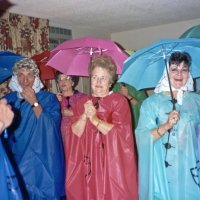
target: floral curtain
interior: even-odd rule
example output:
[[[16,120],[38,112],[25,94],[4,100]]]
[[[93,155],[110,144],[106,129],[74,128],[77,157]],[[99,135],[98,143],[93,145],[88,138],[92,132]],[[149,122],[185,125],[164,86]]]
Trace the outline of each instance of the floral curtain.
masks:
[[[46,50],[49,50],[49,21],[46,19],[42,19],[26,16],[11,13],[7,13],[1,17],[0,20],[0,50],[8,50],[19,54],[24,56],[31,57],[36,54],[38,54]],[[46,81],[45,84],[48,88],[51,87],[50,82]],[[0,94],[0,98],[2,96],[1,92]]]

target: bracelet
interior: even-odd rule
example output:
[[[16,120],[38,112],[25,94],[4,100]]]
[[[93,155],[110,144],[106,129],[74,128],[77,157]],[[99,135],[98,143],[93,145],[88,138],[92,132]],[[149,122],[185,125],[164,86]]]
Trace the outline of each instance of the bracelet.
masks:
[[[162,135],[159,131],[159,126],[157,129],[157,133],[161,138],[162,136]]]

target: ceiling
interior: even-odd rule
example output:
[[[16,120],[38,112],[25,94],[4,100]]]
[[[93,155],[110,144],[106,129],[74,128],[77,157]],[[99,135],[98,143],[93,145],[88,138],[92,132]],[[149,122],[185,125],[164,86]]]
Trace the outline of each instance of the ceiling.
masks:
[[[143,28],[165,24],[172,23],[200,18],[200,0],[11,0],[9,1],[16,4],[8,10],[10,12],[29,16],[49,19],[50,23],[57,24],[62,27],[71,29],[74,28],[85,28],[102,31],[102,30],[109,34],[119,32]]]

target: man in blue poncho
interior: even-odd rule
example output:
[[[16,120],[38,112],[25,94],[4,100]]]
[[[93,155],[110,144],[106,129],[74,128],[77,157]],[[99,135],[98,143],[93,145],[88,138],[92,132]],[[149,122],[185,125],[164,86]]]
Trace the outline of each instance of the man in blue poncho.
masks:
[[[12,107],[15,114],[15,117],[11,125],[8,130],[9,134],[9,143],[10,157],[15,165],[16,163],[15,169],[19,172],[21,181],[20,181],[23,194],[25,199],[46,199],[50,200],[59,199],[64,193],[64,180],[65,174],[64,157],[60,129],[60,110],[59,103],[56,96],[50,92],[40,90],[43,86],[39,78],[39,71],[37,66],[34,61],[28,58],[26,58],[17,62],[14,66],[13,71],[13,75],[10,81],[9,86],[12,92],[4,96]]]

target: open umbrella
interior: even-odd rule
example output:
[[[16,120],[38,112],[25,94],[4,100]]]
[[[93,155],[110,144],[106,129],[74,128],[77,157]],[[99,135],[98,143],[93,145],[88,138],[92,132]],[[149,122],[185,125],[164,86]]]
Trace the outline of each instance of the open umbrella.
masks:
[[[125,61],[122,73],[120,79],[119,77],[119,82],[123,82],[133,86],[137,89],[153,88],[157,85],[161,77],[166,66],[166,63],[172,53],[176,51],[186,51],[191,55],[192,59],[191,71],[193,78],[200,77],[200,65],[199,67],[200,59],[200,39],[187,38],[185,39],[171,39],[161,40],[145,48],[139,50],[134,53]]]
[[[50,52],[49,51],[45,51],[41,53],[36,55],[32,56],[32,58],[37,64],[39,68],[40,72],[40,76],[41,80],[50,80],[55,78],[56,71],[55,69],[50,67],[51,66],[47,66],[47,62],[49,58],[50,54]]]
[[[92,59],[103,54],[105,54],[112,57],[112,58],[115,62],[117,66],[117,73],[120,74],[122,70],[123,63],[128,57],[128,56],[116,43],[111,40],[92,37],[85,37],[81,38],[69,40],[68,40],[61,44],[51,51],[51,55],[49,60],[47,63],[47,65],[51,66],[61,72],[68,75],[87,76],[88,76],[88,67]]]
[[[121,77],[120,76],[119,82],[123,82],[133,86],[138,89],[150,88],[155,87],[158,83],[163,73],[164,69],[167,69],[167,63],[168,59],[173,52],[178,51],[186,51],[191,55],[192,59],[191,71],[193,78],[200,76],[200,69],[199,65],[200,61],[200,40],[196,39],[188,38],[186,39],[179,39],[161,40],[147,47],[137,51],[133,54],[125,61],[124,66]],[[168,74],[169,85],[172,99],[173,109],[175,109],[175,99],[174,99]],[[165,165],[167,168],[170,164],[166,161],[168,148],[166,150],[165,161]],[[168,140],[166,144],[167,146],[169,143],[170,135],[170,131],[169,129]]]
[[[181,38],[195,38],[200,39],[200,24],[195,26],[194,26],[185,31],[180,37]]]
[[[0,51],[0,67],[1,71],[0,76],[0,83],[1,83],[7,79],[12,75],[12,67],[14,66],[15,62],[25,57],[22,56],[9,51]]]

